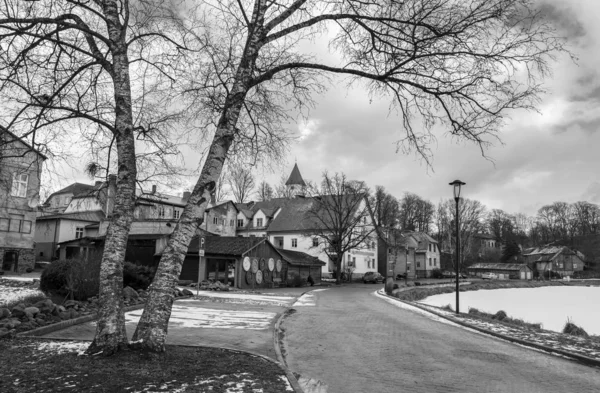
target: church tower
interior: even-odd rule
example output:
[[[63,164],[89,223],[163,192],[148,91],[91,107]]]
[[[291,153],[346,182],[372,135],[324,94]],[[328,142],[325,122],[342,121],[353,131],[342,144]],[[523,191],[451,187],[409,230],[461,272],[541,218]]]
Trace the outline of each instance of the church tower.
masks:
[[[285,184],[289,193],[291,197],[295,197],[299,195],[304,196],[306,184],[303,179],[298,168],[297,164],[296,162],[288,179]]]

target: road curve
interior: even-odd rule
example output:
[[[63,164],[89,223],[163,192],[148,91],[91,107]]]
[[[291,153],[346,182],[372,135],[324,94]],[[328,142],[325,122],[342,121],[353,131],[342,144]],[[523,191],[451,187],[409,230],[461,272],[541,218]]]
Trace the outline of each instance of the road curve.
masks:
[[[297,312],[284,320],[286,361],[290,369],[304,377],[320,380],[328,386],[327,393],[445,392],[508,392],[523,393],[576,392],[600,392],[600,369],[582,365],[575,362],[539,352],[487,336],[435,321],[413,312],[399,308],[374,296],[373,292],[381,287],[372,285],[360,286],[353,285],[314,293],[316,306],[296,307]]]

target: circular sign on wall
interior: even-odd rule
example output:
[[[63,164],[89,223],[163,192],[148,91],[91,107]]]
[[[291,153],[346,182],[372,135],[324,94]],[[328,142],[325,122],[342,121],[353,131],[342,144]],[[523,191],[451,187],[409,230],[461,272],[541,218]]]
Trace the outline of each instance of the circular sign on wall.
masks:
[[[259,264],[259,269],[261,270],[265,270],[265,268],[266,262],[264,258],[261,258]]]
[[[259,269],[259,266],[258,259],[254,258],[253,260],[252,258],[252,264],[251,269],[252,273],[256,273]]]
[[[282,264],[281,260],[278,259],[276,262],[276,268],[277,272],[281,272],[282,268]]]
[[[249,271],[247,272],[246,273],[246,280],[247,284],[252,285],[253,281],[253,276],[251,272]]]
[[[261,269],[256,272],[256,282],[257,284],[261,284],[263,281],[263,277]]]
[[[275,267],[275,262],[273,258],[269,258],[268,263],[268,269],[269,271],[273,271]]]
[[[245,257],[243,260],[243,270],[247,272],[248,271],[250,270],[251,266],[251,262],[249,257]]]

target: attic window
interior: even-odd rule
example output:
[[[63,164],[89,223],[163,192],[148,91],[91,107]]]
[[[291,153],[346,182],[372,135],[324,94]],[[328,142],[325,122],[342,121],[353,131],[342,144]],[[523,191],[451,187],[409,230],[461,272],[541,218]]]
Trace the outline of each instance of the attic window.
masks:
[[[258,227],[262,227],[263,225],[263,219],[261,218],[257,218],[256,221],[256,226]]]
[[[312,243],[313,247],[317,247],[319,243],[319,239],[316,237],[312,239]]]
[[[213,223],[214,225],[218,225],[218,219],[217,217],[213,217]]]
[[[244,225],[244,220],[242,219],[238,219],[237,222],[237,227],[243,227]]]

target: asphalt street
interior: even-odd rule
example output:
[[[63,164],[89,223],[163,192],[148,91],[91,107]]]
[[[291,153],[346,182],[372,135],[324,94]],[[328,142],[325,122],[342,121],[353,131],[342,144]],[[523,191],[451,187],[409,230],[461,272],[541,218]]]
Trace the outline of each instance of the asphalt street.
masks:
[[[363,285],[355,285],[329,289],[314,293],[316,304],[311,307],[295,307],[297,312],[287,317],[283,324],[285,331],[284,347],[287,365],[304,380],[320,381],[327,386],[326,393],[405,392],[561,392],[600,392],[600,369],[587,366],[433,320],[414,312],[399,308],[376,297],[373,292],[382,285]]]

